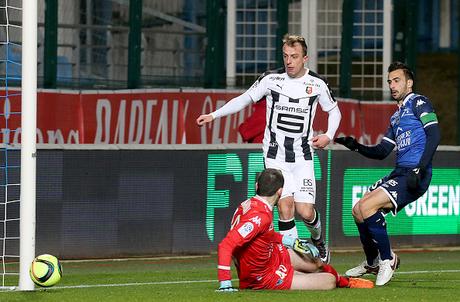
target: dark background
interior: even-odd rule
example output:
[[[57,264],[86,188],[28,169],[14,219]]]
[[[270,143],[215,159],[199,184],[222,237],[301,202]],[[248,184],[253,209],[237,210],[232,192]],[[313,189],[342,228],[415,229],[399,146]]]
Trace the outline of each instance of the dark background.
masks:
[[[251,149],[203,150],[55,150],[41,149],[37,152],[36,254],[51,253],[62,259],[161,255],[168,254],[200,254],[215,251],[217,244],[227,232],[235,207],[247,197],[247,154],[261,152],[257,146]],[[345,237],[342,230],[342,208],[343,172],[345,168],[358,167],[393,167],[393,161],[391,157],[383,161],[368,160],[356,153],[343,150],[317,151],[321,164],[321,179],[317,179],[317,206],[323,218],[324,230],[326,223],[326,208],[328,177],[328,159],[331,160],[329,240],[333,249],[360,248],[359,238],[355,237]],[[209,240],[206,231],[206,219],[208,154],[231,153],[238,155],[243,168],[242,181],[236,181],[229,175],[216,175],[216,190],[229,190],[230,207],[215,210],[215,234],[214,241]],[[433,246],[460,245],[460,235],[429,236],[391,236],[393,246]],[[434,167],[460,167],[458,151],[437,151]],[[18,223],[11,222],[8,226],[9,235],[18,231]],[[11,189],[8,193],[8,200],[18,198],[20,191]],[[17,215],[19,206],[8,205],[8,215]],[[19,157],[10,151],[10,164]],[[0,218],[4,218],[4,205],[1,206]],[[18,172],[9,174],[9,178],[18,177]],[[15,243],[10,243],[10,249],[18,248]],[[6,193],[0,199],[5,199]]]

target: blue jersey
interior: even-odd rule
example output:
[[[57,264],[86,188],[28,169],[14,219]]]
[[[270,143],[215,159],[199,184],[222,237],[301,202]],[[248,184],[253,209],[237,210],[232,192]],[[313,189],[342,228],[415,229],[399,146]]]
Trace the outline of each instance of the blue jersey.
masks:
[[[424,151],[426,140],[425,128],[437,123],[437,119],[431,102],[424,96],[411,93],[404,100],[402,104],[399,108],[392,116],[390,120],[390,125],[383,139],[385,139],[397,147],[396,155],[396,166],[413,168],[417,166]],[[431,167],[431,160],[428,166]]]

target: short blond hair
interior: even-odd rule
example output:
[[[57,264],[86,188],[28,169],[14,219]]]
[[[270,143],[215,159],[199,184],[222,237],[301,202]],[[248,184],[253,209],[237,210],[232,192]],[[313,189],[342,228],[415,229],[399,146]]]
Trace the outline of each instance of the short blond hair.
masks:
[[[308,48],[304,37],[297,35],[286,34],[283,38],[283,47],[285,44],[290,47],[294,47],[295,45],[295,43],[299,43],[302,47],[303,51],[303,55],[306,56],[308,51]]]

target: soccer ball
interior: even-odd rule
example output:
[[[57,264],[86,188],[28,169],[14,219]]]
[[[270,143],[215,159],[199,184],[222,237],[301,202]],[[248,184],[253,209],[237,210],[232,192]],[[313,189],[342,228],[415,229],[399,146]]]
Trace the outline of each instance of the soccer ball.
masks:
[[[59,282],[62,276],[62,269],[61,265],[59,261],[55,256],[47,254],[43,254],[38,256],[32,261],[29,272],[31,278],[33,282],[37,285],[41,287],[50,287],[54,285]]]

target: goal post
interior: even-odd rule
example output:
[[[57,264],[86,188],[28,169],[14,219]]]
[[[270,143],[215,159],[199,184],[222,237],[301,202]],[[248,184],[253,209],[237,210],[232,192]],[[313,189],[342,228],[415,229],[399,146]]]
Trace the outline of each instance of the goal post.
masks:
[[[22,109],[21,122],[21,177],[20,200],[20,256],[19,279],[19,290],[25,291],[34,289],[34,285],[29,276],[29,267],[35,255],[36,196],[36,118],[37,86],[37,1],[27,1],[27,4],[23,3],[22,14],[22,81],[21,85],[22,93],[21,105]]]

